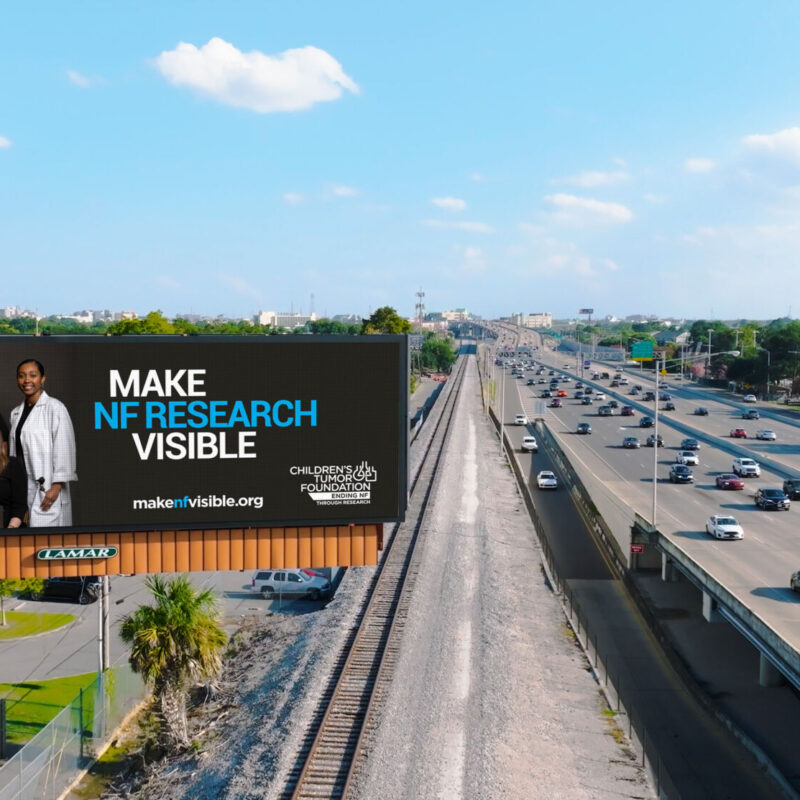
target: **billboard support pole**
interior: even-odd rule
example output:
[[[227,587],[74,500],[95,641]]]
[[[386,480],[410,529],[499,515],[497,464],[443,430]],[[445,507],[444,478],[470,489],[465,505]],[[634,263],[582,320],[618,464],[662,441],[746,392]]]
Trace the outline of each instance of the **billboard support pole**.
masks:
[[[105,574],[102,578],[102,588],[103,622],[103,670],[110,668],[110,619],[109,576]]]
[[[104,640],[103,600],[102,590],[97,604],[98,608],[98,625],[97,634],[98,656],[98,679],[102,676],[103,670]]]

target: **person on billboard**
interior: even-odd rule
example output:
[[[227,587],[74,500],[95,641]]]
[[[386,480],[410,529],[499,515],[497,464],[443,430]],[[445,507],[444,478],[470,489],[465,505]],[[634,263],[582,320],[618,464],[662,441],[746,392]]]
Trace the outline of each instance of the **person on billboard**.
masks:
[[[0,508],[2,512],[2,528],[12,529],[21,527],[27,510],[27,480],[24,466],[21,460],[7,454],[5,436],[9,433],[1,418],[0,421],[0,444]]]
[[[71,418],[63,403],[47,394],[43,389],[46,380],[44,366],[36,359],[26,359],[17,366],[17,384],[24,397],[23,402],[12,410],[10,418],[10,454],[22,459],[27,473],[27,497],[30,527],[72,526],[72,513],[69,482],[77,480],[75,439]]]
[[[0,451],[1,451],[8,455],[8,447],[9,429],[4,417],[0,414]]]

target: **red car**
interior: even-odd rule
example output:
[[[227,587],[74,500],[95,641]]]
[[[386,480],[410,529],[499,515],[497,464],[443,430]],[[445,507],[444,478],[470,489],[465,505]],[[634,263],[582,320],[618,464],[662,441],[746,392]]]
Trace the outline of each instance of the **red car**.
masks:
[[[734,474],[721,474],[716,477],[716,486],[721,489],[740,490],[744,490],[744,483],[739,477]]]
[[[745,430],[740,428],[735,428],[730,430],[730,438],[747,438],[747,434]]]
[[[563,390],[559,390],[557,393],[557,397],[567,397],[567,392]]]
[[[626,406],[621,407],[620,414],[622,416],[634,416],[634,410],[632,406]]]

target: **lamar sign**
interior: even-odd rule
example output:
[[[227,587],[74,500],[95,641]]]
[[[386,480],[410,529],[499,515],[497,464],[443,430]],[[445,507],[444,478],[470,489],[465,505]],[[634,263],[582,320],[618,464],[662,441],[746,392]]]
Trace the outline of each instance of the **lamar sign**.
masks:
[[[84,559],[106,559],[115,557],[118,552],[118,548],[111,546],[101,546],[97,547],[89,547],[67,548],[60,549],[56,548],[51,548],[39,550],[36,557],[40,560],[61,560]]]

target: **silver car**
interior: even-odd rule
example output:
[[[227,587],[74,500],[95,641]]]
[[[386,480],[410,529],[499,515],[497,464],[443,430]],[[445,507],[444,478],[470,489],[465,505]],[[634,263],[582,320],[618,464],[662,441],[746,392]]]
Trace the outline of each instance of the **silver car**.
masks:
[[[307,569],[279,569],[275,570],[263,570],[256,573],[251,580],[251,587],[252,591],[259,593],[266,599],[271,599],[276,596],[284,596],[303,597],[315,600],[330,595],[332,587],[330,581],[323,575]]]

